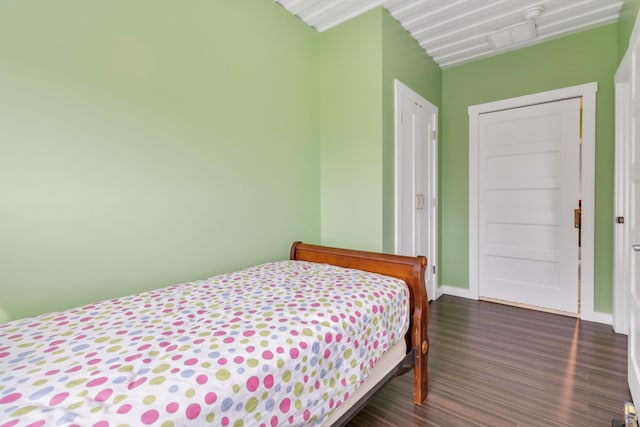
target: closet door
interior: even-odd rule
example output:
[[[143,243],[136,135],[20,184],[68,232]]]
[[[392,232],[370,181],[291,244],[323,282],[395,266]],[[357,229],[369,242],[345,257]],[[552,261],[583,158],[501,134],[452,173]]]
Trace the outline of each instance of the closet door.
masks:
[[[395,164],[396,174],[396,253],[409,256],[424,255],[428,260],[428,266],[425,275],[425,281],[429,298],[434,299],[437,291],[437,177],[437,108],[407,87],[396,81],[396,145],[395,150],[396,160]]]
[[[580,98],[571,99],[481,114],[479,121],[479,293],[482,298],[508,302],[572,313],[578,313],[579,249],[579,231],[575,223],[575,210],[579,208],[580,192]]]
[[[629,299],[630,317],[629,321],[628,368],[628,380],[631,393],[636,405],[640,404],[640,264],[640,128],[640,40],[634,40],[631,45],[632,59],[631,86],[631,137],[629,179],[629,241],[632,247],[630,263],[630,294]]]

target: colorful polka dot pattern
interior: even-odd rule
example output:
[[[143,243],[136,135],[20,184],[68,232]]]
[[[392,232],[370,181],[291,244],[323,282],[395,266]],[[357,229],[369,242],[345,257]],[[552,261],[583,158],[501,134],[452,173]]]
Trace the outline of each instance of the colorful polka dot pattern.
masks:
[[[401,281],[383,276],[314,263],[285,261],[267,264],[203,280],[0,325],[0,427],[75,426],[105,427],[146,426],[175,427],[188,425],[247,426],[317,425],[352,394],[384,351],[405,335],[408,321],[408,291]]]

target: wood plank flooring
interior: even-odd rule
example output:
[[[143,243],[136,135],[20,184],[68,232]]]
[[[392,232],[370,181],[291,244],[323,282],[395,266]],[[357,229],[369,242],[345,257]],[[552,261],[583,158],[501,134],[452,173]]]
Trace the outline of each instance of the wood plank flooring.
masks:
[[[430,386],[427,401],[420,407],[412,403],[412,374],[396,378],[386,385],[348,425],[352,427],[400,426],[611,426],[612,418],[620,419],[624,402],[631,399],[627,384],[627,336],[615,334],[610,326],[577,320],[572,318],[486,302],[444,296],[430,304],[430,320],[429,325],[430,347],[429,360]]]

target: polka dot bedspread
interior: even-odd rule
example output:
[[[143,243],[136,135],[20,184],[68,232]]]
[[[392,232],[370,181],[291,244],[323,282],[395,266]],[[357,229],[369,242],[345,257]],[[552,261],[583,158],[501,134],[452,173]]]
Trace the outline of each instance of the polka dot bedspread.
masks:
[[[363,382],[382,353],[403,337],[408,327],[409,293],[402,281],[384,276],[321,264],[282,260],[195,282],[187,283],[0,325],[0,427],[77,426],[86,427],[147,426],[171,427],[186,426],[253,426],[318,425]]]

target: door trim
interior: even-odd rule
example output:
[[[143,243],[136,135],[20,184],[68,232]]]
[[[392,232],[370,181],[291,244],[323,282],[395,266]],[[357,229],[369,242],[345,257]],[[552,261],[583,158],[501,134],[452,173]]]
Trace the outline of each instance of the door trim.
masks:
[[[426,203],[433,212],[433,217],[431,235],[433,242],[429,242],[430,253],[420,254],[427,256],[428,261],[427,274],[431,275],[431,288],[426,290],[430,300],[438,298],[442,293],[439,288],[438,271],[438,223],[438,163],[438,108],[399,80],[395,79],[394,84],[394,199],[394,253],[398,253],[401,246],[400,223],[403,215],[400,215],[401,203],[400,195],[403,190],[400,186],[399,171],[400,156],[399,156],[401,132],[402,97],[406,97],[426,109],[434,112],[434,119],[433,128],[436,133],[435,139],[431,141],[434,145],[431,160],[429,175],[429,185],[433,190],[435,197]],[[412,190],[410,196],[413,197]]]
[[[624,218],[626,223],[620,224],[614,223],[614,236],[613,319],[612,325],[616,333],[628,334],[629,328],[629,307],[628,298],[630,294],[629,281],[629,262],[631,255],[628,234],[628,224],[630,220],[628,205],[629,201],[628,182],[629,184],[630,126],[631,113],[630,106],[631,99],[630,82],[630,64],[629,55],[625,54],[614,77],[615,89],[615,164],[614,168],[615,174],[614,194],[615,202],[615,216]]]
[[[611,324],[612,315],[594,312],[594,245],[595,171],[595,123],[597,82],[585,84],[502,100],[468,107],[469,121],[469,293],[472,298],[478,299],[479,293],[478,281],[479,261],[478,235],[479,231],[478,216],[479,209],[478,174],[479,114],[572,98],[583,97],[582,186],[582,258],[580,304],[580,319]]]

